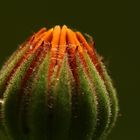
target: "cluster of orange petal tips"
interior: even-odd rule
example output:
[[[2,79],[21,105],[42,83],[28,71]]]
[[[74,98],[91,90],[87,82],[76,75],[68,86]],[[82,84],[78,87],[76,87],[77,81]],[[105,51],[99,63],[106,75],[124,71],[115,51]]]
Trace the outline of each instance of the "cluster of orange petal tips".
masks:
[[[32,36],[19,47],[7,61],[0,72],[0,133],[8,140],[98,140],[106,137],[111,130],[115,123],[118,115],[118,101],[116,96],[116,92],[112,84],[112,82],[99,56],[94,49],[94,42],[89,39],[89,43],[80,32],[71,30],[71,29],[64,25],[63,27],[57,26],[48,30],[44,28],[39,31]]]

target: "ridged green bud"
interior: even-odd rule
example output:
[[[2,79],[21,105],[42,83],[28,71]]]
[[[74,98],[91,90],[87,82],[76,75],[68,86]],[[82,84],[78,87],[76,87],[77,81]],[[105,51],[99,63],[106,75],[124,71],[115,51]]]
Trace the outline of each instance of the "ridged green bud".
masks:
[[[15,51],[5,64],[0,72],[0,133],[6,136],[8,140],[98,140],[106,137],[111,130],[115,123],[118,115],[118,103],[115,90],[112,84],[112,81],[107,73],[106,69],[99,56],[94,49],[94,42],[92,41],[88,42],[80,32],[73,31],[64,25],[63,27],[57,26],[48,30],[44,28],[36,33],[21,45],[19,49]]]

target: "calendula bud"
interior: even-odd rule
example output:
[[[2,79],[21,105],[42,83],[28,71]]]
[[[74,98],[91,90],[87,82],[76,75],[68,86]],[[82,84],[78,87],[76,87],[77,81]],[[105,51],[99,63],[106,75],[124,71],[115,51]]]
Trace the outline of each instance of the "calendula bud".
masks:
[[[64,25],[63,27],[57,26],[48,30],[44,28],[37,32],[24,43],[21,46],[8,60],[3,67],[0,73],[0,127],[5,134],[12,140],[98,140],[106,136],[115,124],[118,113],[118,103],[115,90],[113,86],[110,78],[100,58],[94,48],[94,42],[87,36],[90,40],[89,43],[80,32],[73,31]]]

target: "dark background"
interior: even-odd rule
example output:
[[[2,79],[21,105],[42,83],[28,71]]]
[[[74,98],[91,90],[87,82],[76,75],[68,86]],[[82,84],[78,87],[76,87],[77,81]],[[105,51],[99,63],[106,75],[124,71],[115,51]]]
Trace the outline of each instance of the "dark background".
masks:
[[[120,107],[120,111],[118,121],[116,126],[113,130],[108,139],[109,140],[135,140],[140,139],[140,100],[140,96],[139,83],[140,85],[139,76],[140,69],[139,54],[140,46],[136,42],[139,36],[139,33],[137,25],[140,25],[138,22],[139,16],[138,9],[139,7],[137,3],[129,1],[124,0],[97,0],[77,0],[68,0],[45,0],[29,0],[25,1],[15,0],[1,0],[0,3],[0,67],[3,63],[14,50],[29,36],[44,26],[51,27],[57,24],[63,25],[64,24],[75,29],[79,30],[84,33],[87,33],[93,36],[96,44],[96,48],[99,53],[104,56],[106,63],[111,74],[116,88],[118,92],[119,101]],[[136,35],[135,30],[137,33]]]

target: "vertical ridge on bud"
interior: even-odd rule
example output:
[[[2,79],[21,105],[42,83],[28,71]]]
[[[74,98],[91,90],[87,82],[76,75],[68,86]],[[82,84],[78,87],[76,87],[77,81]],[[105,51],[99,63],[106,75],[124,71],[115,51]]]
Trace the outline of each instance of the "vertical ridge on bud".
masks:
[[[67,139],[69,138],[69,134],[71,118],[71,104],[72,88],[73,88],[72,85],[74,85],[73,82],[74,80],[71,72],[69,66],[67,56],[64,56],[64,57],[60,71],[59,76],[55,81],[54,79],[54,85],[52,85],[52,87],[54,94],[54,107],[53,112],[52,127],[52,139],[54,140],[63,139]],[[64,84],[64,81],[68,81],[66,82]]]
[[[79,32],[76,32],[77,37],[79,41],[79,43],[80,41],[82,45],[87,51],[87,52],[89,55],[96,68],[97,68],[97,63],[98,64],[95,52],[94,47],[94,46],[91,47],[85,39],[83,35]],[[94,44],[94,43],[93,42],[93,44]],[[99,69],[97,69],[97,70],[98,70]]]
[[[114,126],[117,119],[119,109],[118,106],[118,102],[116,90],[113,86],[112,81],[107,72],[105,69],[105,67],[101,61],[98,63],[100,63],[102,71],[103,71],[104,81],[105,79],[104,83],[106,87],[107,92],[108,90],[109,99],[110,97],[110,102],[111,112],[110,123],[107,130],[106,129],[106,134],[110,133],[111,130]]]
[[[96,127],[96,131],[94,135],[93,134],[93,139],[97,139],[98,138],[102,136],[100,135],[104,135],[104,133],[108,126],[109,125],[111,112],[110,107],[110,100],[104,84],[99,74],[96,70],[95,66],[93,65],[92,64],[92,63],[88,55],[85,54],[87,61],[90,71],[91,76],[95,78],[91,79],[94,86],[97,94],[95,95],[97,95],[98,105],[98,122]]]
[[[57,75],[56,77],[58,78],[58,77],[60,70],[63,59],[64,58],[67,46],[66,45],[67,41],[66,43],[66,37],[67,27],[65,24],[62,28],[60,36],[59,46],[58,50],[57,63],[58,66]]]
[[[20,139],[19,137],[21,133],[22,132],[18,132],[21,131],[21,128],[19,128],[18,115],[17,115],[20,109],[19,107],[18,109],[18,97],[17,93],[18,95],[20,88],[21,77],[23,77],[25,72],[29,66],[33,58],[33,55],[32,58],[31,56],[29,60],[24,63],[23,63],[21,67],[20,66],[11,80],[10,80],[9,84],[6,89],[4,93],[4,102],[2,110],[4,119],[4,123],[5,127],[10,135],[16,139]],[[21,70],[22,68],[22,72]]]
[[[21,46],[9,59],[2,68],[0,72],[0,133],[5,132],[9,139],[16,140],[64,140],[98,140],[108,135],[117,120],[118,112],[118,102],[116,93],[111,80],[104,66],[95,50],[93,42],[88,42],[80,32],[72,30],[65,25],[61,27],[58,25],[48,30],[43,28],[32,36],[24,43]]]
[[[59,44],[60,31],[61,32],[60,26],[55,26],[54,30],[53,31],[53,37],[51,43],[51,48],[50,52],[51,58],[49,67],[48,80],[49,81],[51,81],[51,77],[53,73],[53,70],[56,64],[57,60],[56,56],[57,57],[58,46]],[[50,86],[49,82],[48,85],[49,86]]]
[[[6,87],[5,83],[6,85],[6,80],[9,74],[9,72],[10,74],[12,70],[15,65],[23,55],[28,49],[30,47],[28,43],[26,45],[22,46],[14,53],[13,54],[5,64],[0,72],[0,97],[2,98],[4,90],[5,90],[5,85]]]
[[[77,47],[75,44],[75,41],[74,40],[72,31],[69,29],[67,29],[67,42],[68,46],[67,49],[69,57],[68,56],[69,60],[69,64],[75,80],[76,81],[77,89],[78,91],[79,82],[78,77],[77,66],[76,62],[76,58],[75,54]]]
[[[35,76],[37,72],[40,65],[44,59],[44,58],[48,52],[48,46],[42,44],[42,45],[39,50],[36,54],[36,56],[34,60],[32,62],[23,79],[22,79],[20,91],[20,95],[18,100],[20,101],[19,106],[21,106],[22,110],[21,109],[19,113],[19,117],[21,120],[21,127],[23,127],[23,132],[25,133],[29,133],[27,121],[28,113],[29,113],[28,110],[30,99],[32,95],[32,91],[31,93],[32,88],[32,84]],[[19,98],[22,97],[21,99]]]
[[[74,140],[80,139],[83,140],[87,140],[91,139],[92,136],[95,130],[95,129],[97,122],[97,99],[95,94],[96,94],[94,89],[89,79],[87,74],[86,73],[83,69],[83,67],[80,59],[78,55],[76,58],[77,66],[77,68],[79,80],[79,93],[77,96],[76,104],[75,107],[75,111],[74,115],[72,119],[72,129],[71,127],[72,134],[71,139]]]
[[[48,87],[47,72],[48,74],[49,68],[50,54],[49,51],[45,57],[44,61],[42,63],[39,67],[38,71],[36,75],[33,79],[32,88],[32,94],[31,99],[29,103],[29,107],[28,111],[29,113],[28,122],[30,133],[29,139],[37,140],[39,139],[46,140],[44,139],[49,139],[49,137],[48,130],[49,132],[48,119],[49,119],[48,116],[48,99],[47,95]]]

